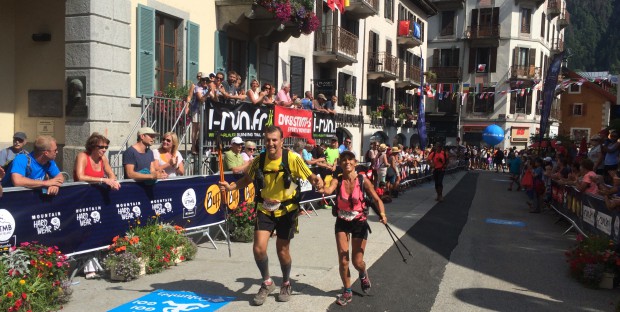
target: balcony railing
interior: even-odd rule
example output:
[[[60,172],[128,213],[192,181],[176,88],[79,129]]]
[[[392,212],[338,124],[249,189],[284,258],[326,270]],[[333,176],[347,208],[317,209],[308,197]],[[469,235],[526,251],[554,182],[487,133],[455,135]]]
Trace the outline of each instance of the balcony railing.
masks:
[[[379,0],[350,0],[349,5],[346,9],[349,15],[352,15],[358,18],[364,18],[369,16],[376,15],[379,11]]]
[[[354,59],[357,57],[358,45],[359,40],[357,36],[350,32],[338,26],[326,26],[315,33],[316,38],[315,43],[315,51],[320,52],[326,52],[336,54],[342,54]]]
[[[539,74],[540,70],[540,68],[533,65],[513,65],[511,68],[511,78],[524,79],[532,79],[536,78]]]
[[[500,34],[500,25],[479,25],[474,27],[470,26],[467,27],[466,34],[467,38],[472,39],[499,38]]]
[[[561,30],[562,29],[566,27],[570,24],[570,16],[569,12],[565,9],[564,9],[558,20],[558,26]]]
[[[368,72],[381,72],[390,74],[396,76],[398,69],[398,61],[399,61],[397,57],[385,52],[381,52],[377,53],[369,52],[368,59]]]
[[[431,1],[440,11],[449,10],[462,9],[464,6],[465,0],[431,0]]]
[[[430,71],[434,72],[435,73],[437,78],[435,79],[439,82],[443,82],[449,80],[451,80],[460,81],[461,73],[461,67],[455,66],[437,66],[435,67],[430,67]]]
[[[399,20],[398,23],[399,26],[397,32],[397,43],[406,47],[409,48],[415,47],[421,45],[422,43],[421,39],[419,38],[414,37],[414,23],[413,21],[409,21],[409,27],[407,33],[401,33],[400,25],[408,21],[406,20]]]
[[[363,119],[361,115],[356,115],[343,113],[339,113],[335,115],[336,122],[339,126],[341,124],[352,125],[356,125],[354,126],[360,125],[363,121]]]
[[[548,0],[547,10],[547,14],[548,14],[550,18],[556,17],[556,16],[560,15],[561,11],[561,7],[562,3],[561,0]]]
[[[551,49],[551,51],[554,53],[559,53],[563,51],[564,51],[564,42],[562,38],[557,38],[557,40],[556,38],[552,44]]]
[[[397,87],[406,89],[415,87],[414,83],[415,84],[419,85],[421,76],[421,71],[419,67],[408,63],[400,59],[399,68],[398,79],[397,83]]]

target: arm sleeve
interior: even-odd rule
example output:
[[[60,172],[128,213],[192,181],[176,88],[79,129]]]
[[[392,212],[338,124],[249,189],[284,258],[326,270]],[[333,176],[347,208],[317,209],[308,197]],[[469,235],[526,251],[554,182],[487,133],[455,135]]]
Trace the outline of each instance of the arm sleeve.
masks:
[[[48,174],[50,178],[56,177],[59,173],[60,175],[60,171],[55,161],[50,161],[50,164],[46,171],[47,171]]]

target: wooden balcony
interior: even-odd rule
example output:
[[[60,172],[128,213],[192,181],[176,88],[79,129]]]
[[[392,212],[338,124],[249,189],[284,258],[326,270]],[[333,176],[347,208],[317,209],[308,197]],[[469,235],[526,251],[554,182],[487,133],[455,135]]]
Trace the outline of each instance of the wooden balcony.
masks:
[[[395,81],[396,88],[408,89],[412,89],[420,86],[421,71],[419,67],[412,64],[409,64],[401,59],[399,62],[399,67],[398,76],[396,82]]]
[[[431,0],[432,3],[436,6],[439,11],[454,10],[462,9],[464,8],[465,0]]]
[[[569,13],[565,8],[562,13],[559,17],[557,25],[560,30],[566,27],[570,24],[570,15]]]
[[[327,26],[315,31],[315,46],[313,54],[316,63],[329,63],[341,67],[347,65],[351,65],[357,62],[357,57],[359,38],[350,32],[338,26]]]
[[[515,5],[520,5],[524,4],[526,5],[533,4],[537,7],[538,7],[544,3],[546,1],[544,0],[515,0]]]
[[[414,22],[410,20],[410,24],[408,32],[405,36],[400,34],[398,28],[397,31],[397,44],[401,45],[407,48],[411,48],[419,46],[423,43],[422,42],[419,38],[414,37]],[[403,21],[399,21],[398,26]]]
[[[443,82],[447,83],[452,82],[459,82],[461,79],[461,67],[455,66],[437,66],[435,67],[430,67],[430,71],[434,72],[436,75],[436,82]]]
[[[562,52],[563,50],[564,52],[564,43],[562,38],[556,38],[552,44],[550,50],[552,54],[557,54]]]
[[[561,6],[562,4],[561,0],[548,0],[547,7],[547,13],[549,18],[552,19],[556,17],[561,14]]]
[[[500,25],[479,25],[474,27],[468,26],[465,33],[466,38],[471,41],[471,47],[487,46],[499,46],[500,30],[501,30]]]
[[[251,38],[257,39],[263,37],[268,37],[269,41],[274,42],[283,42],[288,40],[291,36],[298,37],[302,34],[298,26],[291,24],[289,25],[283,24],[274,17],[274,13],[270,12],[262,6],[257,4],[255,0],[215,0],[217,29],[229,31],[240,34],[243,34]]]
[[[533,65],[524,66],[518,65],[513,65],[511,68],[511,76],[510,74],[511,79],[523,80],[527,80],[540,79],[540,68]]]
[[[396,56],[383,52],[377,53],[369,52],[368,57],[368,67],[367,71],[368,75],[367,78],[370,80],[377,80],[381,82],[386,82],[397,78],[399,60]]]
[[[375,15],[379,12],[379,0],[350,0],[349,3],[350,4],[346,9],[346,14],[360,19]]]

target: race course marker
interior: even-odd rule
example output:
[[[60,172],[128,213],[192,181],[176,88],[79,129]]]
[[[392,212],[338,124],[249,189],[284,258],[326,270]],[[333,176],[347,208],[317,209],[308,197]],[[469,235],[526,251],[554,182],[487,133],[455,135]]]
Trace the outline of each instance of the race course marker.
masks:
[[[215,311],[224,306],[235,299],[236,297],[204,295],[186,291],[179,291],[155,290],[155,291],[113,309],[109,310],[109,312],[157,311],[168,312],[199,311],[202,312]]]
[[[508,225],[520,227],[525,227],[526,224],[523,222],[519,221],[515,221],[498,219],[487,218],[485,221],[492,224]]]

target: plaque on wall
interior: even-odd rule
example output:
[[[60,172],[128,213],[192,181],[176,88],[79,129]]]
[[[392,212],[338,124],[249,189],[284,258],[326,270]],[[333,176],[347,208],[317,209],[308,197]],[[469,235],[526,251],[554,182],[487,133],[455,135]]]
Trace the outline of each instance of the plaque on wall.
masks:
[[[62,97],[63,93],[62,90],[28,90],[28,117],[63,117],[63,112]]]

